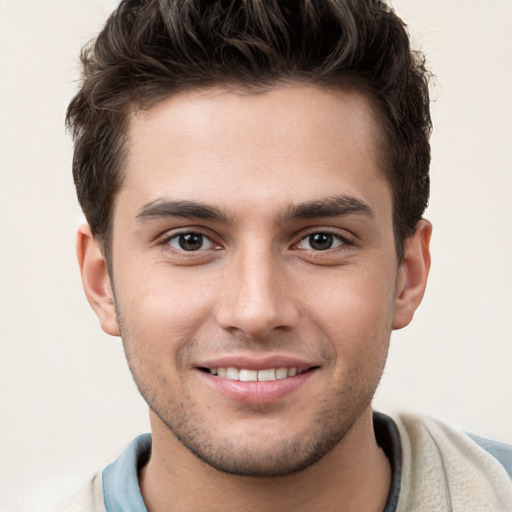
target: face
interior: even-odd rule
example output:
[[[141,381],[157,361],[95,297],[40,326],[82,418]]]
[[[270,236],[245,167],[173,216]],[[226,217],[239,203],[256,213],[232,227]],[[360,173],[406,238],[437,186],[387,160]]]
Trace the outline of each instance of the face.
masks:
[[[230,473],[264,476],[288,474],[314,463],[334,448],[367,410],[383,370],[391,331],[403,321],[403,296],[410,280],[396,258],[392,224],[391,190],[379,165],[378,130],[372,108],[364,96],[351,92],[330,92],[311,87],[276,88],[260,94],[221,90],[180,93],[151,109],[133,116],[129,129],[126,179],[116,199],[113,223],[113,287],[117,317],[111,312],[100,313],[104,329],[116,335],[118,322],[129,364],[138,387],[151,408],[153,436],[177,438],[187,449],[212,466]]]

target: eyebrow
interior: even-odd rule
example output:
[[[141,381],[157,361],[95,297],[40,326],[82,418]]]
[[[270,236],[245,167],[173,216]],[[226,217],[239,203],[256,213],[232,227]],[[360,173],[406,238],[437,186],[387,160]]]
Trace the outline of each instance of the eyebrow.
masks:
[[[223,211],[213,206],[207,205],[193,201],[183,200],[172,200],[158,199],[144,205],[139,211],[136,216],[137,220],[142,223],[155,219],[160,219],[170,217],[207,220],[216,221],[229,224],[231,221]]]
[[[302,219],[310,219],[326,217],[334,217],[352,215],[362,215],[370,218],[374,218],[375,214],[371,207],[356,197],[344,195],[337,197],[331,197],[314,201],[302,203],[288,207],[283,213],[280,218],[282,223]]]
[[[285,223],[294,220],[353,215],[362,215],[371,218],[375,216],[374,212],[366,203],[352,196],[343,195],[339,197],[332,197],[289,206],[279,217],[279,223]],[[160,219],[169,217],[208,220],[228,224],[232,224],[232,219],[217,207],[187,200],[172,200],[158,199],[145,204],[137,213],[136,218],[139,222],[144,223],[154,219]]]

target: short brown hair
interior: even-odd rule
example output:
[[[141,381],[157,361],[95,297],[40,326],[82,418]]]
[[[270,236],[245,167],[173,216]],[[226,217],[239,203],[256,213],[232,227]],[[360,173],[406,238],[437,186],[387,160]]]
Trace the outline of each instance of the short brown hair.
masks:
[[[123,167],[127,122],[130,112],[152,106],[171,94],[184,90],[226,85],[256,89],[291,82],[359,90],[366,94],[377,107],[385,141],[383,165],[393,192],[394,231],[398,257],[402,258],[404,240],[412,235],[428,204],[431,124],[429,108],[428,75],[422,54],[411,50],[405,25],[389,6],[378,0],[123,0],[108,20],[98,37],[82,50],[83,80],[80,89],[69,105],[66,120],[75,141],[73,171],[78,199],[93,233],[102,244],[106,258],[110,257],[111,219],[115,196],[123,182]]]

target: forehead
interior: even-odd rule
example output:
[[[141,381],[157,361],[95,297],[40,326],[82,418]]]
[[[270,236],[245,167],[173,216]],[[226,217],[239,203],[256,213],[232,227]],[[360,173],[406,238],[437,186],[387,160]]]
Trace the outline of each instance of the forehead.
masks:
[[[371,102],[362,94],[352,91],[332,91],[310,86],[275,87],[259,93],[218,88],[205,91],[187,91],[172,96],[149,110],[137,112],[131,115],[128,132],[126,175],[120,194],[136,201],[150,201],[166,195],[204,202],[207,195],[212,201],[242,200],[260,205],[286,199],[290,202],[310,201],[314,195],[326,196],[331,188],[333,194],[368,195],[375,191],[367,184],[387,182],[381,169],[380,130]]]

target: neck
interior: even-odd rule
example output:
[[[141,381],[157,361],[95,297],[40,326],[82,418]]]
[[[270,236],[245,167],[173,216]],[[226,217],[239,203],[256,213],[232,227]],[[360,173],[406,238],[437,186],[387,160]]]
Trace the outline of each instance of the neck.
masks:
[[[369,407],[355,423],[340,443],[319,461],[305,469],[291,475],[276,477],[247,477],[232,475],[216,470],[193,455],[167,431],[157,428],[152,417],[153,444],[151,460],[140,472],[139,480],[142,494],[149,512],[160,512],[172,510],[201,512],[206,511],[242,510],[246,512],[273,510],[296,512],[315,510],[331,511],[338,510],[341,503],[344,510],[360,510],[380,512],[384,509],[391,482],[391,472],[389,462],[375,440],[371,411]]]

